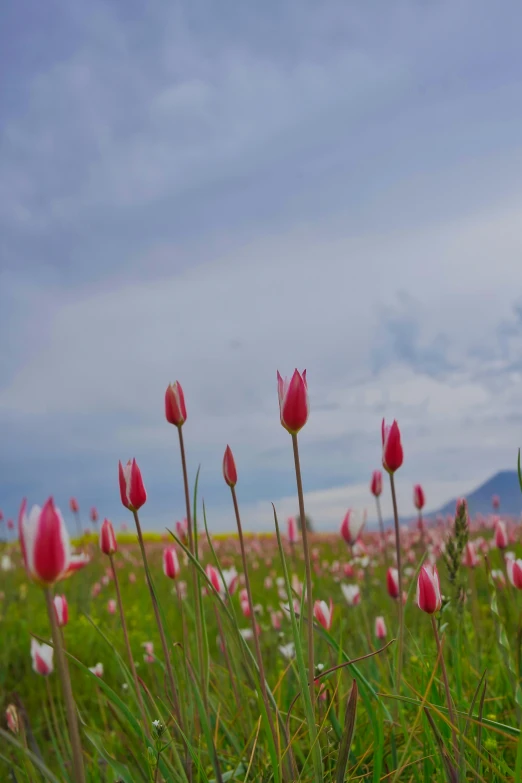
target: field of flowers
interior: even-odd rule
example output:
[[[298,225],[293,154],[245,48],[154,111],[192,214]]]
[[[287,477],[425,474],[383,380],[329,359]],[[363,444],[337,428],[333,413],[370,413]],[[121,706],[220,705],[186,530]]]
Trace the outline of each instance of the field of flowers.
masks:
[[[0,545],[0,704],[4,718],[0,732],[0,781],[164,781],[197,782],[378,781],[522,781],[522,659],[522,566],[519,521],[501,518],[494,507],[490,516],[470,518],[465,500],[459,501],[452,518],[423,519],[424,495],[420,486],[413,488],[414,524],[400,526],[395,494],[394,477],[404,460],[398,423],[382,427],[382,470],[373,472],[368,500],[378,505],[382,493],[392,493],[395,528],[368,531],[356,510],[348,510],[337,535],[312,534],[295,519],[279,520],[274,508],[274,535],[252,535],[242,531],[240,485],[232,450],[225,448],[222,477],[229,487],[239,533],[226,537],[209,535],[195,477],[187,476],[183,430],[187,415],[181,387],[177,382],[166,390],[166,417],[179,436],[180,478],[185,490],[186,518],[164,534],[142,535],[140,518],[147,518],[145,481],[135,460],[119,467],[121,500],[128,513],[128,529],[117,532],[92,509],[91,532],[70,540],[63,517],[50,498],[41,508],[22,504],[17,527]],[[296,372],[289,381],[279,378],[280,419],[289,434],[289,457],[295,464],[299,519],[306,519],[297,437],[309,415],[306,375]],[[72,498],[69,512],[78,519],[78,506]]]

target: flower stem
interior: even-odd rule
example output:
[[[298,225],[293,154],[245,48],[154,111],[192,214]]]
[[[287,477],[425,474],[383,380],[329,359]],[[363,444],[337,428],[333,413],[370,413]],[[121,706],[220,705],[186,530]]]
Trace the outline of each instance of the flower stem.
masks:
[[[120,618],[125,645],[136,692],[144,730],[148,738],[150,738],[150,733],[142,696],[140,684],[137,675],[135,664],[130,645],[119,583],[119,582],[112,554],[109,558],[113,576]]]
[[[151,580],[141,528],[137,511],[133,510],[133,514],[138,534],[138,538],[146,573],[146,577],[158,629],[162,646],[167,674],[172,696],[172,701],[175,714],[178,725],[182,726],[181,716],[178,696],[174,680],[173,672],[168,648],[162,622],[160,616],[158,603]]]
[[[55,612],[51,588],[45,587],[44,592],[54,648],[56,656],[56,662],[61,684],[66,711],[68,727],[72,751],[73,775],[75,783],[85,783],[85,774],[82,753],[82,749],[76,707],[74,700],[67,661],[63,650],[62,641]]]
[[[402,575],[401,549],[399,519],[394,479],[393,473],[390,473],[390,482],[394,515],[395,537],[398,578],[399,593],[398,600],[399,627],[398,642],[398,656],[396,686],[397,694],[400,694],[403,660],[404,634],[403,588]]]
[[[379,495],[377,495],[375,499],[376,499],[376,504],[382,545],[385,561],[386,568],[387,570],[389,565],[388,554],[386,544],[386,538],[385,534]]]
[[[292,441],[294,457],[299,509],[305,566],[306,582],[307,613],[308,619],[307,625],[308,639],[308,674],[310,697],[313,710],[315,703],[314,669],[313,605],[311,573],[309,548],[308,543],[308,534],[305,515],[303,491],[299,455],[297,434],[292,434]]]
[[[227,668],[236,705],[239,714],[241,709],[241,705],[234,676],[231,667],[230,659],[219,612],[217,606],[214,606],[215,613],[218,629],[221,647]]]
[[[440,659],[441,668],[449,716],[451,724],[451,730],[455,758],[458,750],[455,728],[455,719],[449,686],[448,678],[444,658],[442,653],[441,644],[436,621],[434,615],[431,615],[432,626],[437,648],[437,652]]]
[[[203,633],[200,582],[195,564],[191,560],[190,565],[192,580],[192,589],[195,603],[196,631],[196,636],[198,656],[198,663],[200,675],[200,680],[205,706],[207,702],[207,696],[205,684],[206,681],[204,669],[205,667],[203,649]],[[192,519],[187,466],[182,427],[179,425],[178,429],[180,453],[182,466],[186,511],[189,550],[193,557],[197,556],[195,549],[195,539],[192,524]]]
[[[261,690],[262,697],[265,704],[270,729],[272,733],[275,746],[278,747],[278,740],[271,714],[270,705],[267,694],[265,674],[258,633],[256,625],[250,582],[247,565],[246,555],[241,522],[235,487],[230,486],[238,531],[245,582],[245,586],[247,593],[250,617],[252,626],[256,655],[259,670]]]

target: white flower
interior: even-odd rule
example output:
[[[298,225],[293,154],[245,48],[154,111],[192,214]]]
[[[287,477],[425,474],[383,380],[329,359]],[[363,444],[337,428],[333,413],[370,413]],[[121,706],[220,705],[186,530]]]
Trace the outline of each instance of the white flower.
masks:
[[[103,677],[104,669],[103,665],[102,663],[98,663],[93,667],[89,667],[89,671],[99,678]]]
[[[33,638],[31,638],[31,653],[33,670],[40,675],[47,676],[53,672],[53,658],[54,648],[47,644],[40,644]]]
[[[342,584],[341,589],[346,600],[349,606],[353,606],[359,603],[360,599],[360,588],[356,585],[348,585]]]
[[[279,646],[279,650],[283,657],[289,660],[293,659],[295,656],[295,645],[293,642],[287,643],[289,644]]]
[[[152,724],[155,728],[159,728],[161,724],[161,722],[157,719],[153,721]]]
[[[251,628],[246,628],[244,629],[240,629],[240,632],[242,636],[245,640],[249,640],[253,638],[253,632]]]
[[[3,555],[0,562],[0,569],[3,571],[8,571],[15,567],[14,566],[11,559],[9,555]]]

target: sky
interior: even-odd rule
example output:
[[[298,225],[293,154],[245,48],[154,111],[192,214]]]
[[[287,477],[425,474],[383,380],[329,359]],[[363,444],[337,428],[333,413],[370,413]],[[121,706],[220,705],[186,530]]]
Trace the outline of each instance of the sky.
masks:
[[[85,515],[91,504],[116,523],[130,520],[118,497],[117,460],[137,457],[149,497],[141,515],[144,528],[163,529],[185,515],[176,429],[164,421],[164,393],[168,382],[181,381],[189,414],[184,430],[191,483],[201,464],[199,492],[213,530],[234,529],[230,494],[220,471],[226,443],[233,448],[239,475],[237,490],[245,529],[272,530],[272,501],[282,518],[297,511],[291,440],[279,423],[276,374],[307,368],[311,415],[299,438],[307,509],[318,529],[335,529],[349,506],[375,514],[367,483],[381,459],[381,417],[399,421],[406,458],[397,478],[400,512],[412,510],[412,484],[422,482],[430,509],[471,490],[499,469],[514,468],[522,434],[522,63],[520,52],[521,4],[490,0],[332,2],[285,1],[260,3],[185,1],[21,0],[4,8],[0,41],[0,509],[15,518],[22,497],[41,504],[51,493],[64,511],[74,494]],[[386,516],[392,511],[388,491],[382,500]]]

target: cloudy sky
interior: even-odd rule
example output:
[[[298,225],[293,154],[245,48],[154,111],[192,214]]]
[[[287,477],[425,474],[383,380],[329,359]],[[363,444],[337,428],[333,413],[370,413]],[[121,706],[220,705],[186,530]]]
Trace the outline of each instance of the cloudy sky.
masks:
[[[522,60],[520,53],[521,5],[480,0],[315,3],[303,0],[257,3],[193,1],[23,0],[4,7],[0,43],[0,508],[13,517],[23,494],[36,503],[52,493],[63,508],[74,494],[84,509],[93,504],[118,523],[125,518],[117,487],[117,459],[138,458],[150,497],[142,518],[148,528],[161,528],[184,515],[176,431],[164,421],[163,398],[167,382],[181,380],[190,416],[184,429],[192,481],[201,463],[201,487],[213,529],[231,529],[229,495],[220,473],[225,444],[233,447],[239,471],[238,491],[246,528],[271,528],[271,500],[284,516],[297,508],[290,439],[279,423],[275,373],[307,367],[312,413],[300,441],[308,510],[319,527],[336,527],[348,506],[373,508],[367,489],[370,472],[379,465],[381,416],[399,419],[406,459],[398,478],[402,511],[410,509],[412,483],[423,482],[431,508],[472,488],[500,468],[513,468],[522,438]]]

